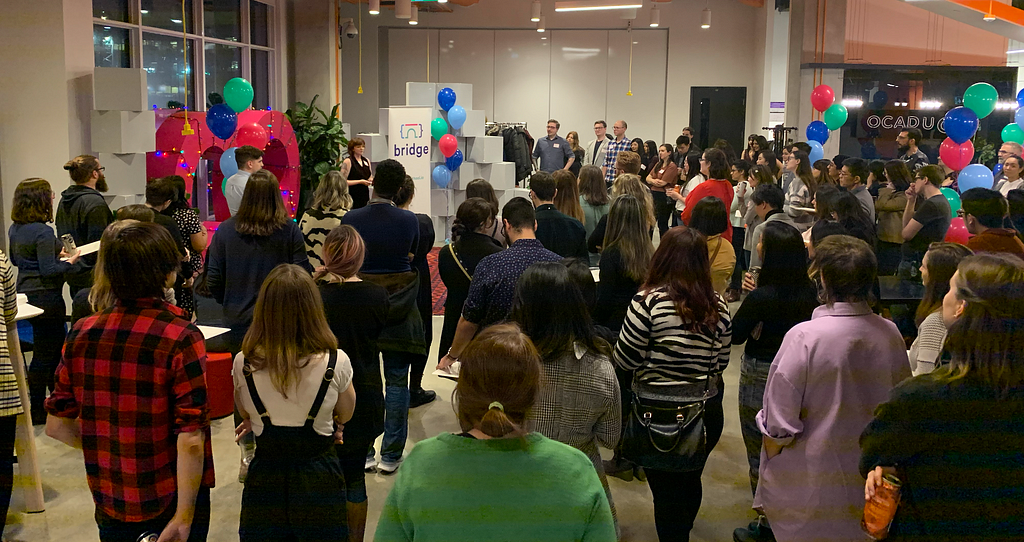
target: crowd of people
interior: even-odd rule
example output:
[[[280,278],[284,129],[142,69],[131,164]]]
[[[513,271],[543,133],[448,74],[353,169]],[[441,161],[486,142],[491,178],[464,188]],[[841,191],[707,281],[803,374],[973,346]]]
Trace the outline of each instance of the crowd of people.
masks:
[[[864,541],[860,513],[882,484],[899,478],[902,496],[888,535],[892,541],[1019,540],[1024,533],[1024,244],[1020,239],[1019,147],[1001,155],[1007,177],[991,188],[964,191],[961,215],[972,236],[966,245],[944,241],[954,213],[939,188],[956,182],[918,150],[919,132],[901,133],[902,157],[881,164],[843,156],[811,163],[806,143],[793,143],[776,158],[763,137],[753,135],[739,157],[726,142],[698,150],[689,128],[673,144],[625,138],[626,122],[595,122],[595,140],[581,147],[578,133],[561,140],[555,119],[534,152],[539,170],[529,178],[530,197],[500,201],[486,178],[469,182],[446,243],[437,254],[437,271],[448,290],[440,338],[433,349],[430,273],[433,221],[408,210],[417,188],[398,161],[384,160],[371,169],[354,138],[341,171],[324,174],[299,222],[288,218],[276,180],[255,148],[236,149],[239,172],[225,182],[230,214],[209,243],[177,177],[148,182],[145,204],[111,211],[103,200],[104,170],[96,158],[82,155],[66,164],[72,183],[58,203],[48,181],[27,178],[14,191],[9,257],[0,253],[4,314],[0,337],[13,325],[18,291],[44,312],[32,320],[35,342],[29,374],[30,405],[21,405],[6,342],[0,341],[0,510],[6,512],[12,487],[14,418],[26,410],[54,438],[82,450],[101,540],[207,540],[214,478],[206,352],[231,352],[236,442],[240,443],[240,540],[364,540],[367,524],[366,472],[397,474],[375,529],[375,540],[537,540],[617,540],[624,517],[617,512],[608,477],[648,483],[659,540],[687,541],[701,506],[703,470],[723,433],[727,384],[736,386],[755,520],[733,532],[734,541]],[[452,404],[462,433],[435,435],[406,450],[409,410],[437,398],[421,381],[432,351],[442,374],[457,380]],[[906,311],[911,333],[900,326],[899,311],[878,304],[878,276],[888,274],[922,285],[924,298]],[[226,335],[208,342],[196,325],[196,296],[209,296],[222,306]],[[738,383],[723,378],[734,345],[743,345]],[[67,331],[63,284],[71,285],[73,324]],[[98,254],[82,256],[76,247],[100,240]]]

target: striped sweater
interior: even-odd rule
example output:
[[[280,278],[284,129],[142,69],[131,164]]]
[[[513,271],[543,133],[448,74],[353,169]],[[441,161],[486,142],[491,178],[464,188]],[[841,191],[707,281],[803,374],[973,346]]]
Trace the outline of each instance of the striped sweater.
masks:
[[[633,298],[614,350],[613,361],[622,369],[631,371],[636,370],[638,381],[645,384],[656,385],[703,382],[709,374],[718,375],[724,371],[729,361],[731,342],[731,321],[728,306],[722,297],[718,296],[719,321],[712,333],[706,333],[689,329],[678,314],[664,287],[645,292],[641,291]]]

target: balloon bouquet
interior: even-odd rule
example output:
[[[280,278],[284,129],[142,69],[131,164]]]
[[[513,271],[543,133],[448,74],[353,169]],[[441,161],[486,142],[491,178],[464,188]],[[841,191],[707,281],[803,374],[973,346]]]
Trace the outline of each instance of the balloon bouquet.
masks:
[[[459,169],[464,160],[463,152],[457,149],[457,140],[455,136],[448,133],[449,125],[456,130],[461,129],[467,118],[467,113],[463,107],[455,104],[457,99],[456,94],[451,88],[445,87],[438,94],[438,103],[441,109],[447,113],[447,121],[442,117],[435,118],[431,124],[431,134],[438,142],[441,153],[446,158],[445,164],[436,166],[432,172],[432,178],[435,184],[441,188],[446,188],[451,182],[451,174]]]
[[[206,122],[212,133],[218,138],[226,140],[234,136],[231,146],[221,155],[220,168],[224,176],[222,191],[227,178],[238,172],[235,156],[235,151],[238,147],[248,145],[264,150],[269,142],[269,136],[266,130],[261,124],[254,122],[238,126],[238,114],[248,109],[252,102],[254,94],[252,85],[245,79],[238,77],[228,80],[223,89],[224,103],[214,105],[207,111]]]
[[[808,145],[812,148],[808,158],[811,163],[824,159],[823,145],[828,139],[831,130],[836,130],[842,127],[848,120],[848,109],[840,103],[835,103],[835,93],[831,87],[823,84],[814,88],[811,94],[811,102],[814,109],[823,114],[823,120],[815,120],[808,124],[805,131]]]

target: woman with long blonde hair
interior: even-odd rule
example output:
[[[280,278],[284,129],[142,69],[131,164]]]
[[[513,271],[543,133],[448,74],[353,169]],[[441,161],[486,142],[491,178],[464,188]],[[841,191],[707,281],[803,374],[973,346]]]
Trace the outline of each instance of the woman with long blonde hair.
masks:
[[[235,404],[244,421],[236,429],[236,440],[251,432],[256,436],[257,446],[244,484],[239,527],[240,540],[330,539],[344,541],[348,537],[345,509],[345,482],[334,444],[343,442],[342,428],[353,415],[356,397],[352,384],[353,370],[346,353],[340,349],[326,319],[320,294],[309,272],[294,264],[283,264],[274,268],[263,283],[257,299],[252,322],[234,362]]]
[[[621,174],[615,178],[611,190],[611,201],[613,205],[616,199],[627,194],[635,198],[642,206],[642,216],[650,236],[653,236],[653,230],[657,223],[654,211],[654,204],[650,189],[643,183],[637,174]],[[592,252],[602,251],[608,222],[607,214],[599,223],[588,240],[588,249]]]
[[[330,171],[323,176],[314,193],[314,198],[312,206],[304,212],[299,225],[302,232],[308,258],[311,266],[315,269],[324,265],[322,254],[325,238],[329,232],[340,225],[343,217],[352,206],[353,201],[349,191],[348,183],[340,171]]]

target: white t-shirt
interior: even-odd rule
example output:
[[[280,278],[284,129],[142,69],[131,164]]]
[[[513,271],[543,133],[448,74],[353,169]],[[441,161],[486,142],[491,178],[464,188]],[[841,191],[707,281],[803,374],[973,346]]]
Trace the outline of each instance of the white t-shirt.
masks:
[[[1024,177],[1015,181],[1010,182],[1005,180],[1001,181],[998,186],[998,190],[1004,197],[1007,196],[1009,191],[1017,189],[1024,187]]]
[[[230,216],[237,214],[246,185],[251,174],[248,172],[240,170],[226,180],[224,187],[224,196],[229,208]]]
[[[325,353],[317,356],[300,371],[300,378],[296,388],[290,389],[286,400],[273,385],[268,370],[261,370],[253,373],[254,384],[274,426],[299,427],[304,425],[326,371],[329,355]],[[351,384],[353,371],[349,357],[339,348],[334,377],[314,422],[314,429],[319,435],[330,436],[334,433],[333,411],[341,392],[346,391]],[[263,423],[250,396],[242,368],[244,364],[243,356],[240,352],[235,358],[232,372],[236,397],[240,404],[240,408],[247,413],[252,423],[252,430],[257,436],[262,433]]]
[[[687,182],[679,192],[683,199],[675,201],[675,209],[682,212],[685,208],[685,199],[689,192],[698,186],[706,180],[703,174],[699,173]]]

